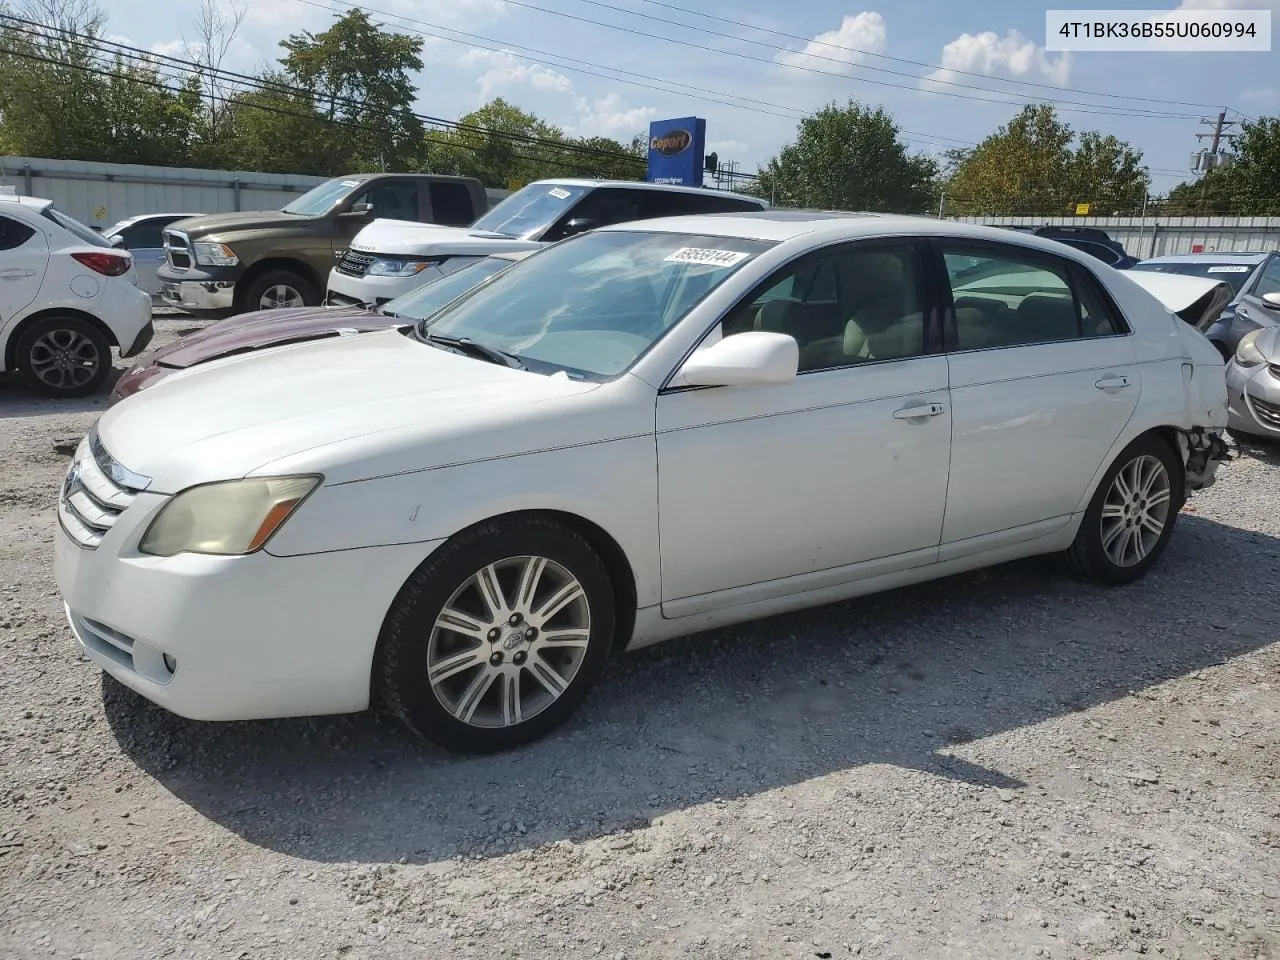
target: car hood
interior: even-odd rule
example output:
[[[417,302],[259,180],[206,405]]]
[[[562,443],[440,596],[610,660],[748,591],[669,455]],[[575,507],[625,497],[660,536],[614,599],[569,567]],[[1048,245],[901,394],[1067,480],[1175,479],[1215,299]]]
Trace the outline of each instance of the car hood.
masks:
[[[282,213],[278,211],[256,211],[202,215],[172,224],[170,228],[186,234],[192,239],[214,236],[218,238],[230,237],[242,232],[276,228],[291,229],[303,227],[311,223],[315,218]]]
[[[351,307],[313,307],[262,310],[227,318],[151,352],[140,361],[140,365],[159,364],[166,367],[181,369],[234,353],[331,336],[403,327],[407,321],[384,316],[355,305]]]
[[[367,253],[420,256],[443,255],[483,255],[500,252],[536,249],[544,245],[537,241],[502,237],[482,232],[473,232],[468,228],[451,227],[396,220],[380,219],[363,228],[355,237],[350,246],[352,250]]]
[[[196,483],[241,477],[256,472],[321,472],[333,483],[547,448],[556,443],[608,439],[606,421],[595,425],[600,436],[569,437],[575,427],[558,414],[581,395],[598,388],[597,384],[513,369],[423,344],[395,330],[284,346],[261,354],[242,354],[187,368],[109,408],[97,424],[104,447],[127,468],[152,479],[149,489],[168,494]],[[536,420],[540,429],[524,428]]]
[[[1123,274],[1161,301],[1166,308],[1197,329],[1204,331],[1220,316],[1222,311],[1235,295],[1230,285],[1222,281],[1205,278],[1151,271],[1128,270]]]

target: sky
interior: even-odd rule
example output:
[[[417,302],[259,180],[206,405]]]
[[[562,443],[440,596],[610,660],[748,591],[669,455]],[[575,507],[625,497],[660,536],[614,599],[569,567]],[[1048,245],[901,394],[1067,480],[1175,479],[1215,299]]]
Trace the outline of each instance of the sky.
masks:
[[[418,78],[417,112],[451,121],[498,95],[577,136],[603,135],[626,141],[656,119],[697,116],[707,120],[707,149],[751,172],[794,138],[799,118],[834,100],[884,107],[894,116],[910,149],[927,154],[974,144],[1011,118],[1028,99],[1053,101],[1072,128],[1115,134],[1142,149],[1156,195],[1189,178],[1189,158],[1210,126],[1199,122],[1226,108],[1229,121],[1280,113],[1280,0],[1181,0],[1181,8],[1270,9],[1273,17],[1273,51],[1249,53],[1061,53],[1045,51],[1045,7],[1020,0],[987,0],[982,4],[938,0],[809,0],[796,6],[753,0],[372,0],[361,6],[387,28],[424,37],[424,69]],[[276,61],[281,39],[300,30],[321,31],[352,4],[347,0],[252,0],[224,68],[252,72]],[[119,41],[180,57],[196,35],[197,0],[101,0],[109,16],[107,32]],[[1175,1],[1126,0],[1123,9],[1172,10]]]

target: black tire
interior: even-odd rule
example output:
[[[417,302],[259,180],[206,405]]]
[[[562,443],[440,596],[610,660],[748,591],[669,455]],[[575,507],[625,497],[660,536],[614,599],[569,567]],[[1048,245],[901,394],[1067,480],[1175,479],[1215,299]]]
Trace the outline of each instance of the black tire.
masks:
[[[604,563],[585,538],[548,518],[520,517],[485,522],[455,536],[425,561],[400,590],[383,625],[374,660],[372,693],[377,701],[415,733],[447,749],[460,752],[487,753],[508,749],[539,739],[566,720],[582,702],[605,669],[614,640],[616,613],[614,591]],[[429,678],[429,644],[439,615],[471,578],[489,565],[520,557],[542,557],[559,565],[580,583],[589,615],[586,650],[562,694],[526,720],[505,726],[481,726],[461,720],[443,704]],[[489,646],[481,643],[482,656],[505,648],[503,643],[489,635]],[[487,701],[495,688],[488,687],[478,700]],[[530,680],[534,693],[546,695]],[[538,655],[530,648],[529,663]],[[504,599],[513,591],[503,588]],[[473,668],[484,673],[485,665]]]
[[[24,382],[34,391],[56,398],[75,398],[92,394],[102,386],[112,366],[111,347],[106,337],[94,324],[76,316],[50,316],[42,319],[27,327],[18,339],[15,352],[15,365],[21,372]]]
[[[302,301],[301,306],[317,306],[320,302],[320,297],[313,284],[300,274],[287,270],[271,270],[257,277],[246,287],[242,306],[243,312],[252,312],[270,308],[261,306],[262,300],[269,290],[276,288],[285,288],[295,291]],[[280,306],[298,305],[281,303]]]
[[[1125,448],[1104,475],[1085,513],[1074,541],[1067,552],[1067,560],[1074,574],[1082,579],[1107,585],[1121,585],[1133,582],[1142,577],[1158,560],[1166,548],[1185,500],[1183,468],[1179,458],[1164,439],[1148,434],[1138,438]],[[1154,544],[1140,560],[1130,565],[1121,565],[1110,556],[1105,548],[1102,524],[1104,506],[1118,475],[1137,460],[1145,457],[1154,457],[1163,465],[1169,481],[1169,506],[1162,530]]]

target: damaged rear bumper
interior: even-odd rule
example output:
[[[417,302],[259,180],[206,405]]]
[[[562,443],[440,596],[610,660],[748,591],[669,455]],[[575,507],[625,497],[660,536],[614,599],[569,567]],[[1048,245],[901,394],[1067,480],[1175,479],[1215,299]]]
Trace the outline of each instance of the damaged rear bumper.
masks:
[[[1197,427],[1179,434],[1179,441],[1185,464],[1185,488],[1187,493],[1208,488],[1216,481],[1216,472],[1221,464],[1233,459],[1221,430]]]

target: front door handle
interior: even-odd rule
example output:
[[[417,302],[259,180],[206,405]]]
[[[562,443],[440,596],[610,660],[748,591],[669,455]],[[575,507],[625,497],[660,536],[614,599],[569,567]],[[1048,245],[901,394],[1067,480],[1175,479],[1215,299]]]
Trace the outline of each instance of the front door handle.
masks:
[[[927,403],[923,404],[909,405],[894,411],[893,418],[903,420],[919,420],[940,415],[946,410],[941,403]]]
[[[1126,387],[1130,384],[1129,378],[1124,376],[1114,376],[1112,377],[1106,377],[1099,380],[1095,384],[1098,389],[1118,389]]]

